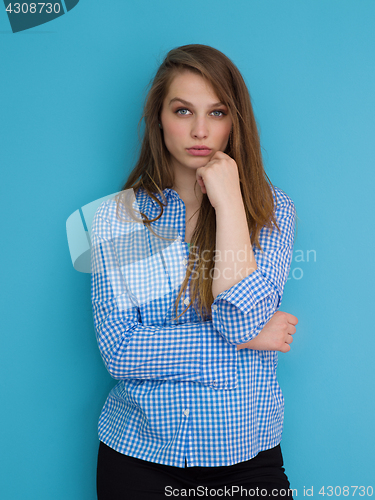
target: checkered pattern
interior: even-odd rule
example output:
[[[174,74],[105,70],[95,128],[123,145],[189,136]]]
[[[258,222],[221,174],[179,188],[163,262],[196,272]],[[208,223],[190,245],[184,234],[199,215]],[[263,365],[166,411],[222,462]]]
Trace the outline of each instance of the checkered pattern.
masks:
[[[148,461],[184,468],[186,458],[188,466],[226,466],[250,459],[261,451],[276,446],[281,440],[284,405],[283,396],[276,378],[277,351],[236,350],[236,345],[254,338],[280,306],[283,290],[289,271],[294,237],[295,211],[293,203],[287,195],[276,187],[277,200],[276,217],[281,233],[263,228],[259,237],[263,252],[254,248],[258,269],[235,285],[219,294],[213,303],[209,320],[202,322],[192,307],[176,321],[174,304],[186,271],[189,248],[184,241],[185,227],[185,205],[175,190],[166,188],[164,194],[168,203],[161,218],[153,223],[151,232],[144,224],[128,217],[125,223],[116,218],[116,201],[112,199],[101,204],[95,215],[92,226],[92,302],[95,330],[101,355],[111,376],[119,381],[109,394],[99,419],[99,439],[119,452]],[[130,213],[143,212],[153,219],[160,213],[160,207],[142,189],[133,195]],[[180,301],[178,309],[179,315],[189,302],[189,292]]]

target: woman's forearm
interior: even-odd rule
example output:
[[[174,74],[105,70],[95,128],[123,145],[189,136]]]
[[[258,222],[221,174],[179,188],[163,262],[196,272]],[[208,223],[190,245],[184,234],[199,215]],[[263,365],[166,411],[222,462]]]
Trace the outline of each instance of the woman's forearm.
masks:
[[[257,265],[252,248],[246,216],[242,198],[237,200],[228,206],[216,208],[216,242],[215,267],[213,276],[212,291],[214,299],[220,293],[228,289],[243,279],[257,269]]]

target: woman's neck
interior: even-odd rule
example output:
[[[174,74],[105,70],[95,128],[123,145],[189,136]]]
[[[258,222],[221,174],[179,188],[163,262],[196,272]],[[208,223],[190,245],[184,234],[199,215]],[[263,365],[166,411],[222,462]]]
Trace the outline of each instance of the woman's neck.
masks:
[[[172,189],[176,191],[184,203],[187,210],[191,211],[196,210],[200,207],[203,195],[200,188],[199,184],[195,181],[195,177],[192,179],[175,179]]]

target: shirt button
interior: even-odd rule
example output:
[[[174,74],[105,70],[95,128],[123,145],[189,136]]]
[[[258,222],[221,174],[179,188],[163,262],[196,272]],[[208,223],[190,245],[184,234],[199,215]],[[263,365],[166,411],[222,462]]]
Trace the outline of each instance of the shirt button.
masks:
[[[187,260],[185,259],[184,258],[182,262],[185,267],[187,264]]]
[[[185,305],[188,305],[189,303],[189,299],[187,298],[185,298],[183,302],[184,302]]]
[[[217,306],[215,303],[213,306],[212,304],[212,308],[215,312],[217,310]]]
[[[183,409],[183,413],[187,418],[189,414],[189,409],[185,409],[184,411]]]

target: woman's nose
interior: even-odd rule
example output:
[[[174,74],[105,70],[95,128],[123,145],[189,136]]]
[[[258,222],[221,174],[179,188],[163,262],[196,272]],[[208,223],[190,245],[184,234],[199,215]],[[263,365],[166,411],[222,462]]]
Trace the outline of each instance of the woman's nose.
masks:
[[[201,118],[197,117],[194,121],[191,131],[191,135],[195,138],[200,139],[206,138],[208,135],[208,127],[206,121],[203,117]]]

